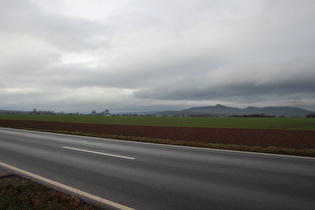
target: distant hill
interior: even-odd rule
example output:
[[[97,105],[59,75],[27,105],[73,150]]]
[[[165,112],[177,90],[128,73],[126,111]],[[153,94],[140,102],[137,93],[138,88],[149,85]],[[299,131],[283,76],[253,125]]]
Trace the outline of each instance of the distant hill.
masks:
[[[198,107],[194,107],[178,111],[165,111],[154,113],[154,115],[171,116],[216,116],[220,117],[225,116],[235,116],[252,115],[256,114],[263,115],[261,114],[277,117],[304,117],[313,112],[307,110],[295,107],[265,107],[261,108],[255,107],[248,107],[243,109],[225,106],[219,104],[215,106]]]

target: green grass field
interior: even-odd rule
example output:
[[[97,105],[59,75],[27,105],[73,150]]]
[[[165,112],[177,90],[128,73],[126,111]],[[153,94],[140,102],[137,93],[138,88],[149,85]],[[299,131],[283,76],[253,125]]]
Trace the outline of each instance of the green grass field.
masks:
[[[86,123],[105,124],[135,125],[156,126],[164,126],[187,127],[200,127],[223,128],[239,128],[262,129],[279,129],[302,130],[315,130],[315,118],[235,118],[231,117],[229,118],[189,117],[141,117],[119,116],[99,116],[77,115],[0,115],[0,119],[25,120],[47,121],[66,122]]]

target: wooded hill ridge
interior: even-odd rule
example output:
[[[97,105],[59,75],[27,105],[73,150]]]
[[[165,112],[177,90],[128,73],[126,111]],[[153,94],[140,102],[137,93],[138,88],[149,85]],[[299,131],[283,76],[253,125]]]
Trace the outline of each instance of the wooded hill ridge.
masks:
[[[194,107],[178,111],[172,110],[174,111],[165,111],[154,113],[154,115],[159,116],[206,116],[221,117],[226,116],[224,117],[235,116],[250,116],[250,115],[278,117],[306,117],[314,112],[300,108],[294,107],[265,107],[261,108],[250,106],[244,109],[232,107],[225,106],[220,104],[214,106]]]

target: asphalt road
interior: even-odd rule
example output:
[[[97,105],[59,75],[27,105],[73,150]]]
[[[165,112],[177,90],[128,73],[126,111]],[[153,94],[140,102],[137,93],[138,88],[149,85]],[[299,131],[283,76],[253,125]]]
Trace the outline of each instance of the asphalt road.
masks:
[[[0,162],[7,164],[40,176],[131,208],[140,209],[266,209],[314,209],[315,203],[315,159],[273,155],[215,150],[142,143],[48,133],[4,128],[0,128]]]

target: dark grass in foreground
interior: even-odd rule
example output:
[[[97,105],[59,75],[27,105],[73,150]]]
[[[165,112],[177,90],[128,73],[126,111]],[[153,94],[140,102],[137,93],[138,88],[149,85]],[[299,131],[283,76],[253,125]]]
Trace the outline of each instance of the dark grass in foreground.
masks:
[[[64,194],[60,192],[53,190],[31,181],[15,175],[0,178],[0,209],[39,209],[37,210],[44,209],[51,210],[56,209],[73,210],[77,209],[81,210],[85,210],[94,209],[92,210],[100,209],[85,202],[71,195]]]

